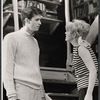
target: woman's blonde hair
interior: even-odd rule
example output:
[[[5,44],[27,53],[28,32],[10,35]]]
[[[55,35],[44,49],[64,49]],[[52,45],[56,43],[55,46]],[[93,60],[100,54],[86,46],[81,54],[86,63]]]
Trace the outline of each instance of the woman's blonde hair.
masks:
[[[68,23],[66,26],[66,31],[70,31],[72,35],[74,32],[76,33],[78,37],[81,36],[84,40],[88,34],[90,29],[90,25],[84,21],[83,20],[75,19],[73,21]]]

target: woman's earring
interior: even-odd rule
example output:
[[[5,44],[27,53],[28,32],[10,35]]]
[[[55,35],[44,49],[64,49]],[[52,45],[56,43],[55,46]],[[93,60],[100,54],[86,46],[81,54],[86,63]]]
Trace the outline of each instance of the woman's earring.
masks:
[[[77,36],[75,32],[73,34],[73,38],[77,38],[75,37]]]

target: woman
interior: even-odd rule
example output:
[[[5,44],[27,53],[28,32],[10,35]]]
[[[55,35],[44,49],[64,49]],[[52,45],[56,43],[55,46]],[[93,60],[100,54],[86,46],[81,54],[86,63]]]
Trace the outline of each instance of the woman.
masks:
[[[91,26],[84,21],[82,20],[74,20],[73,22],[69,22],[66,27],[66,41],[70,42],[73,46],[73,67],[75,70],[75,77],[77,84],[77,86],[79,94],[79,100],[98,100],[98,80],[97,76],[98,68],[98,64],[97,59],[92,49],[91,49],[90,45],[85,39],[88,34],[90,27]]]

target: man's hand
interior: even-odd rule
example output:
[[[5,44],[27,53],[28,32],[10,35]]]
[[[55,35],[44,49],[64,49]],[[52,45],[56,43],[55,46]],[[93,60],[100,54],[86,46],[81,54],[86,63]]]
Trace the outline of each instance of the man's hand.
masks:
[[[17,98],[15,97],[11,97],[7,100],[17,100]]]
[[[46,98],[44,97],[42,97],[42,100],[46,100]]]

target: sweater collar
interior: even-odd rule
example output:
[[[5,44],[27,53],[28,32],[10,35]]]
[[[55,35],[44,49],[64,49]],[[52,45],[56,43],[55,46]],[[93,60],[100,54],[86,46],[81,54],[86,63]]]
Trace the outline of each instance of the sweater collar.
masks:
[[[28,33],[25,29],[25,27],[22,27],[21,30],[25,32],[25,34],[29,36],[33,36],[33,34]]]

